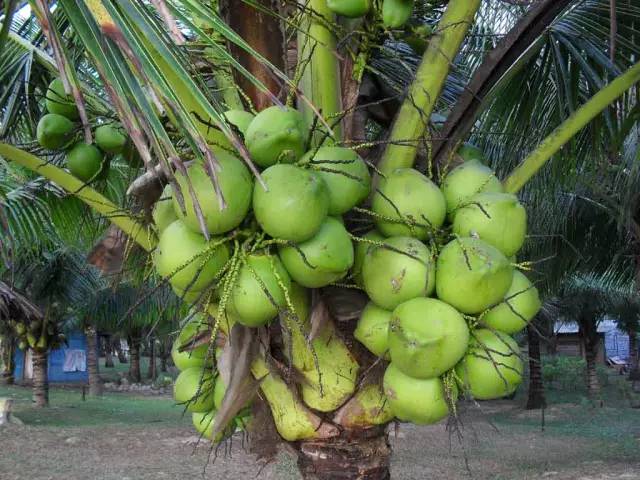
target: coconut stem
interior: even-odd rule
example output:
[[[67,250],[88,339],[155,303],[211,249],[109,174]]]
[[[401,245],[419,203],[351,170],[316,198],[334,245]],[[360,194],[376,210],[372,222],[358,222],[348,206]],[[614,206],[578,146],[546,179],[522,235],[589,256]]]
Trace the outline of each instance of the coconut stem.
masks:
[[[414,164],[419,145],[425,133],[431,115],[455,57],[480,5],[480,0],[451,0],[431,38],[418,69],[414,80],[395,120],[388,140],[388,144],[381,160],[379,167],[383,174],[387,174],[397,168],[410,167]]]
[[[526,157],[523,161],[509,176],[505,182],[505,190],[510,193],[516,193],[527,183],[548,160],[578,132],[614,101],[640,80],[640,62],[634,65],[603,88],[552,132],[546,139],[542,141],[536,149]]]
[[[151,229],[139,222],[131,215],[127,215],[123,210],[108,199],[93,189],[87,186],[80,180],[63,170],[29,153],[7,144],[0,143],[0,156],[15,162],[41,175],[77,197],[115,224],[143,248],[147,251],[152,251],[157,243],[157,238]]]
[[[301,0],[301,4],[307,8],[300,26],[298,37],[298,60],[300,67],[304,69],[299,87],[305,96],[315,105],[329,125],[331,125],[334,138],[340,139],[342,128],[336,117],[342,110],[340,72],[335,37],[328,27],[335,19],[325,0]],[[301,102],[300,108],[309,126],[313,124],[315,112],[305,103]],[[326,132],[315,133],[312,143],[317,144],[326,138]]]

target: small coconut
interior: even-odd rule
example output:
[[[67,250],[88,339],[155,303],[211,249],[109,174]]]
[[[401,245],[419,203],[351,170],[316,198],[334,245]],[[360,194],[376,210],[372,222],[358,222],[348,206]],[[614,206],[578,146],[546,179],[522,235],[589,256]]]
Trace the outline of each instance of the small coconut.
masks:
[[[470,160],[455,168],[447,174],[441,186],[446,202],[447,213],[452,217],[454,212],[469,198],[474,195],[480,193],[500,193],[505,192],[502,184],[497,178],[492,170],[477,160]]]
[[[379,307],[370,301],[365,307],[359,319],[354,333],[354,337],[376,356],[389,360],[389,343],[388,339],[389,331],[389,325],[391,320],[392,312]]]
[[[184,369],[178,376],[174,385],[174,398],[177,403],[186,407],[189,412],[210,412],[214,407],[214,390],[215,380],[211,372],[198,367]]]

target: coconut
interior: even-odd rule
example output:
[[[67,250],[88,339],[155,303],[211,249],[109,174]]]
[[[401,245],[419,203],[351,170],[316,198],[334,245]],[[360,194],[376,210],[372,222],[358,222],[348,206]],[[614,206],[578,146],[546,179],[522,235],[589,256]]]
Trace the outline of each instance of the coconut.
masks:
[[[235,423],[231,422],[225,429],[216,436],[215,440],[212,438],[216,412],[214,409],[208,412],[198,413],[192,413],[192,422],[197,431],[205,438],[211,440],[215,443],[219,443],[233,434],[235,430]]]
[[[379,306],[388,310],[392,310],[400,304],[415,297],[428,296],[433,292],[435,284],[435,264],[432,253],[428,247],[418,240],[410,237],[391,237],[384,241],[386,247],[380,246],[371,246],[365,256],[362,271],[363,281],[365,290],[371,299]]]
[[[171,355],[175,365],[181,371],[189,368],[200,367],[204,365],[209,347],[207,343],[198,346],[190,350],[180,352],[180,347],[188,346],[190,341],[198,334],[207,331],[209,327],[208,323],[203,319],[202,315],[196,313],[191,320],[182,327],[178,336],[172,345]]]
[[[541,308],[541,303],[537,289],[528,279],[524,274],[516,270],[514,274],[512,283],[502,302],[489,310],[480,319],[482,324],[488,327],[511,335],[520,331],[531,321]]]
[[[240,269],[230,297],[229,310],[236,317],[238,322],[246,326],[255,327],[265,325],[275,317],[280,309],[286,306],[285,289],[289,289],[291,281],[289,276],[277,256],[272,256],[264,254],[250,254]]]
[[[469,340],[469,332],[466,322],[461,314],[447,303],[431,298],[416,298],[401,304],[393,311],[389,327],[388,343],[391,360],[395,366],[405,374],[415,378],[424,379],[436,377],[453,368],[464,355],[467,349]]]
[[[53,150],[63,148],[72,139],[74,131],[74,123],[67,118],[58,114],[50,113],[43,116],[38,122],[36,132],[37,141],[43,148]]]
[[[176,403],[186,406],[187,410],[191,412],[207,412],[212,410],[214,406],[214,389],[215,379],[210,371],[197,367],[184,369],[178,376],[174,385],[174,396]]]
[[[229,250],[226,244],[219,245],[211,250],[212,245],[220,240],[213,237],[209,242],[202,236],[192,231],[181,221],[177,220],[169,225],[160,235],[159,242],[154,257],[157,273],[164,278],[168,278],[171,285],[183,291],[189,289],[191,293],[209,287],[229,258]]]
[[[446,202],[447,212],[450,216],[469,198],[478,193],[500,193],[504,192],[502,184],[497,178],[492,170],[484,165],[479,160],[472,160],[466,162],[450,171],[445,178],[441,186]]]
[[[329,198],[327,186],[321,178],[312,172],[296,166],[280,164],[269,168],[262,173],[262,178],[267,187],[266,191],[260,184],[255,187],[253,195],[253,208],[256,219],[264,231],[272,237],[298,242],[304,242],[316,234],[320,228],[328,213]]]
[[[354,252],[354,263],[352,269],[353,278],[356,284],[363,287],[362,270],[362,266],[367,252],[372,245],[372,244],[365,241],[356,241]],[[371,230],[362,236],[364,239],[381,242],[386,238],[376,230]]]
[[[459,147],[457,153],[465,162],[473,160],[477,160],[484,163],[485,158],[484,154],[482,150],[476,146],[470,143],[465,143]]]
[[[361,17],[367,14],[371,6],[371,0],[327,0],[327,7],[336,14],[351,18]]]
[[[123,133],[121,129],[112,124],[105,124],[96,128],[95,135],[95,141],[97,146],[104,152],[114,154],[118,154],[122,152],[127,142],[127,138]]]
[[[522,381],[523,364],[519,356],[521,351],[513,338],[501,332],[496,332],[486,329],[478,329],[473,332],[468,351],[464,358],[456,367],[456,372],[462,388],[469,391],[474,398],[480,400],[489,400],[511,395]]]
[[[299,159],[305,151],[305,144],[307,140],[308,132],[302,115],[294,109],[287,107],[274,106],[266,109],[257,114],[247,128],[245,136],[245,143],[254,162],[264,168],[271,166],[277,163],[292,163]]]
[[[416,379],[406,375],[392,363],[386,369],[383,382],[384,390],[394,416],[401,420],[421,425],[436,423],[449,415],[449,404],[455,403],[457,396],[457,390],[454,385],[450,393],[451,399],[447,399],[447,394],[440,378]]]
[[[384,0],[382,3],[382,18],[384,27],[391,29],[402,27],[409,19],[413,11],[414,0]]]
[[[388,335],[392,312],[379,307],[370,301],[365,307],[359,319],[354,333],[354,337],[376,356],[383,357],[389,361],[389,348]]]
[[[329,284],[345,276],[348,271],[352,266],[354,261],[354,248],[348,232],[340,222],[332,217],[326,217],[317,234],[308,240],[297,245],[297,248],[293,246],[279,246],[279,254],[285,267],[293,279],[300,285],[310,288],[318,288]]]
[[[463,313],[472,314],[479,313],[501,301],[509,288],[513,278],[513,268],[507,258],[496,248],[478,239],[468,237],[455,239],[450,242],[442,249],[438,258],[436,272],[436,286],[437,296]]]
[[[152,213],[152,217],[155,225],[158,232],[162,232],[172,223],[178,219],[177,215],[175,213],[172,201],[172,188],[170,184],[167,184],[164,189],[159,200],[155,203]]]
[[[209,233],[214,234],[224,233],[237,227],[246,216],[250,208],[253,189],[253,177],[243,162],[236,157],[224,151],[216,152],[216,158],[220,165],[220,170],[215,173],[226,204],[222,209],[220,205],[212,182],[204,165],[199,162],[192,164],[187,170],[187,175],[198,200]],[[191,229],[196,232],[200,232],[201,228],[197,217],[187,179],[182,173],[175,174],[183,196],[186,215],[182,210],[175,195],[173,199],[173,204],[176,215]]]
[[[321,147],[316,151],[312,151],[303,157],[301,162],[315,169],[317,173],[325,182],[328,188],[329,196],[329,215],[342,215],[366,199],[370,193],[371,177],[365,161],[354,150],[340,147]]]
[[[255,117],[252,113],[242,110],[236,109],[234,110],[230,110],[224,113],[226,119],[228,123],[234,126],[245,136],[249,125]]]
[[[519,251],[524,242],[527,228],[527,215],[525,209],[514,195],[502,193],[481,193],[471,197],[462,204],[454,214],[453,231],[457,235],[465,237],[470,236],[476,236],[500,250],[507,258]]]
[[[433,230],[438,228],[443,224],[446,214],[446,206],[443,194],[437,186],[425,176],[416,170],[409,168],[398,168],[380,182],[378,189],[372,199],[372,211],[382,217],[407,222],[411,225],[397,223],[376,217],[376,228],[386,236],[412,236],[422,240],[426,239]]]
[[[78,142],[67,152],[66,159],[66,163],[69,170],[73,175],[84,182],[94,180],[100,174],[106,172],[107,164],[104,160],[102,152],[97,147],[82,142]]]
[[[79,118],[79,113],[72,96],[65,93],[64,87],[61,78],[56,78],[50,82],[45,95],[45,107],[49,113],[61,115],[72,120]]]

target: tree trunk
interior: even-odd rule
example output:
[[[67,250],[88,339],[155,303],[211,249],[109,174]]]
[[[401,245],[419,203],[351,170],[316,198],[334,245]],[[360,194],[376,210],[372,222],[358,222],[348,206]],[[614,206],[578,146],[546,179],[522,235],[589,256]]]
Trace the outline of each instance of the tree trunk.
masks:
[[[122,348],[121,347],[120,339],[118,338],[112,340],[114,348],[117,354],[118,360],[120,364],[124,364],[128,363],[128,360]]]
[[[303,479],[308,480],[335,480],[339,479],[360,480],[390,480],[390,463],[391,449],[386,432],[384,427],[374,427],[369,429],[357,431],[345,431],[340,437],[321,441],[305,441],[297,443],[298,455],[298,465]]]
[[[89,395],[95,397],[100,396],[102,393],[101,383],[99,375],[99,367],[97,345],[97,334],[96,329],[90,326],[85,329],[85,333],[87,342],[87,366],[89,381]]]
[[[160,368],[161,372],[165,373],[168,372],[168,364],[167,359],[169,350],[167,344],[168,340],[166,338],[161,341]]]
[[[147,376],[148,379],[155,380],[157,376],[156,361],[155,337],[151,337],[149,341],[149,362]]]
[[[587,386],[587,390],[589,398],[595,399],[600,396],[600,384],[597,375],[596,369],[598,349],[598,343],[588,339],[585,339],[584,343],[585,349],[586,368]]]
[[[6,336],[1,338],[0,347],[0,359],[3,365],[3,369],[0,373],[0,383],[7,385],[10,385],[14,383],[14,369],[13,358],[15,350],[15,342],[11,336]]]
[[[33,370],[33,401],[37,407],[47,407],[49,403],[48,364],[48,355],[46,351],[36,350],[32,350]]]
[[[106,336],[103,340],[104,351],[105,359],[105,368],[115,368],[113,357],[113,353],[112,342],[111,336]]]
[[[638,350],[638,333],[634,331],[629,331],[629,380],[636,381],[640,380],[640,366]]]
[[[526,409],[541,409],[546,407],[546,401],[544,388],[544,384],[542,378],[542,371],[540,345],[540,337],[534,326],[530,325],[527,328],[529,364],[529,382],[528,397]]]
[[[132,382],[139,383],[141,382],[140,355],[140,339],[136,337],[129,337],[128,341],[129,345],[130,361],[129,374],[129,378]]]

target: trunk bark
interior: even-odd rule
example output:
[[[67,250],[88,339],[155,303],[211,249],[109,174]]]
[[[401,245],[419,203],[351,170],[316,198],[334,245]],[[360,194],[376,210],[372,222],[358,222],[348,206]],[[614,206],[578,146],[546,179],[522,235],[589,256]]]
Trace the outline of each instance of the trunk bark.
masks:
[[[629,334],[629,380],[636,381],[640,380],[640,360],[638,352],[638,333],[632,330]]]
[[[526,409],[541,409],[546,407],[546,402],[542,372],[540,344],[540,338],[537,332],[533,326],[528,325],[527,330],[529,353],[529,382],[528,397]]]
[[[128,363],[128,360],[122,348],[121,349],[120,339],[119,338],[113,340],[113,345],[115,350],[117,354],[118,360],[120,364],[124,364]]]
[[[600,384],[597,375],[596,369],[598,349],[598,343],[586,339],[585,344],[586,373],[587,379],[587,388],[588,396],[593,399],[599,397],[600,393]]]
[[[155,338],[152,337],[149,342],[149,363],[147,375],[147,379],[155,380],[157,376],[156,361],[156,357]]]
[[[129,374],[129,378],[132,382],[137,383],[141,383],[140,356],[140,338],[129,337],[128,341],[129,345],[130,363]]]
[[[108,337],[104,337],[103,344],[104,348],[105,362],[105,368],[113,368],[115,367],[113,358],[113,354],[112,341],[110,336],[106,336]]]
[[[12,337],[8,336],[7,337],[3,337],[0,343],[0,359],[2,360],[3,368],[1,373],[0,371],[0,383],[7,385],[12,385],[14,382],[14,377],[13,373],[14,369],[13,358],[15,350],[15,343]]]
[[[49,403],[48,364],[48,356],[46,351],[34,350],[32,351],[33,369],[33,401],[37,407],[47,407]]]
[[[94,327],[86,327],[85,332],[87,343],[87,366],[89,382],[89,395],[95,397],[102,395],[102,387],[99,375],[99,367],[97,345],[97,333]]]
[[[298,465],[303,479],[308,480],[390,480],[390,465],[391,449],[385,427],[374,427],[369,429],[357,431],[345,431],[340,437],[321,441],[305,441],[297,443],[298,457]]]
[[[168,354],[167,339],[164,339],[161,343],[160,364],[160,368],[161,372],[165,373],[168,372],[168,367],[167,360]]]

